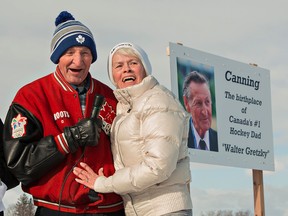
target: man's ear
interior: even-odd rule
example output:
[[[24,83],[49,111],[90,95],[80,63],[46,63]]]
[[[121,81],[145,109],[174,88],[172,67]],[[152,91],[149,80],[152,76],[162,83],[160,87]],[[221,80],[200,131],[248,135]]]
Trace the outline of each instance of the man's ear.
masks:
[[[184,105],[187,112],[190,112],[190,110],[187,97],[185,96],[183,96]]]

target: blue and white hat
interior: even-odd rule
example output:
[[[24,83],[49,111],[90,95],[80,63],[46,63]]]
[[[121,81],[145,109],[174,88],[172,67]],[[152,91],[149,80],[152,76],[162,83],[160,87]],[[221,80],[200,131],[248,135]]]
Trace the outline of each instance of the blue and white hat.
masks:
[[[115,87],[116,85],[116,84],[113,77],[112,70],[112,58],[116,51],[123,48],[128,48],[134,50],[135,54],[136,53],[143,65],[146,73],[146,75],[150,75],[152,73],[152,69],[151,64],[148,57],[147,53],[139,46],[133,43],[127,42],[123,42],[118,44],[111,49],[109,54],[107,63],[108,75],[110,80]]]
[[[84,46],[88,47],[91,51],[93,58],[92,63],[96,61],[97,57],[96,45],[92,34],[90,30],[84,25],[80,22],[75,20],[73,16],[67,11],[62,11],[55,20],[55,24],[56,28],[51,42],[51,54],[50,58],[53,63],[58,64],[59,59],[66,50],[74,46]]]

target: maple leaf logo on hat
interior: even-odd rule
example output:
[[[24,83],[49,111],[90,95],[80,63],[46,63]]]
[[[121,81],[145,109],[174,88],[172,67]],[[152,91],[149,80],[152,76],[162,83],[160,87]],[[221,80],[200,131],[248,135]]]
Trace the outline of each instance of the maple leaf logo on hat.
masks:
[[[77,36],[76,41],[80,43],[81,44],[85,42],[85,37],[81,36],[83,35],[78,35],[78,38]]]

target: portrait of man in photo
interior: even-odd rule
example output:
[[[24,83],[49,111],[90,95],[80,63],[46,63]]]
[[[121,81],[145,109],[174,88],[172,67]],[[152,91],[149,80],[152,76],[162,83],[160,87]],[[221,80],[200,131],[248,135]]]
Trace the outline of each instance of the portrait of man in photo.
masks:
[[[208,80],[205,75],[198,72],[194,70],[188,73],[185,77],[183,83],[183,101],[185,108],[191,115],[189,126],[188,147],[203,150],[210,151],[214,151],[218,152],[218,144],[217,131],[211,128],[212,122],[212,99]]]

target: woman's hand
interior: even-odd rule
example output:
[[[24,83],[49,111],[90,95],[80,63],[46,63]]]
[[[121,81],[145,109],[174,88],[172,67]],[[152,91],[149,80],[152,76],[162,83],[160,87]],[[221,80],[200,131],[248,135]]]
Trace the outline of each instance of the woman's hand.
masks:
[[[78,177],[74,179],[79,183],[82,184],[94,190],[94,184],[96,180],[99,176],[103,176],[103,168],[100,168],[98,172],[98,175],[92,170],[90,166],[83,162],[81,162],[80,165],[83,168],[77,167],[76,166],[73,170],[73,173]]]

